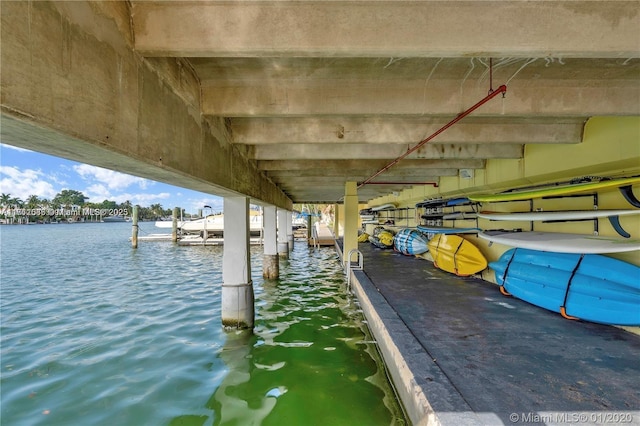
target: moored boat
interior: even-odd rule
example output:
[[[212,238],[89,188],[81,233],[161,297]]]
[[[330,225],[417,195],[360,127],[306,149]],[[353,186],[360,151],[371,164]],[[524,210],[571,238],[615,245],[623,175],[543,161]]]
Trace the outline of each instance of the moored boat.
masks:
[[[110,215],[112,216],[107,216],[102,218],[102,222],[106,223],[117,222],[125,222],[130,220],[126,217],[121,215]]]
[[[183,233],[195,233],[200,234],[206,231],[209,235],[222,235],[224,230],[224,214],[213,214],[200,219],[185,221],[178,221],[177,226]],[[262,216],[259,211],[250,210],[250,235],[257,236],[261,234],[263,225]],[[156,221],[155,226],[159,228],[172,228],[174,222],[170,221]]]

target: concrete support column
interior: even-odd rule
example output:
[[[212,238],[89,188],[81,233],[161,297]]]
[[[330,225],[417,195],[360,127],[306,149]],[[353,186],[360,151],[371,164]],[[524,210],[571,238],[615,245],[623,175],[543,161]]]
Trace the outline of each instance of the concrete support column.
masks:
[[[344,225],[343,248],[343,265],[348,261],[348,254],[351,249],[358,249],[358,244],[357,240],[358,234],[358,207],[357,184],[356,182],[346,182],[345,186],[344,209]]]
[[[224,197],[224,240],[223,263],[222,306],[222,323],[225,327],[252,328],[254,323],[254,295],[251,277],[250,254],[250,239],[249,230],[250,226],[249,205],[249,197]]]
[[[175,243],[179,239],[177,238],[178,234],[178,215],[179,211],[178,207],[174,207],[172,214],[172,234],[171,241]]]
[[[334,219],[333,232],[336,239],[340,237],[340,231],[339,233],[340,228],[339,223],[340,225],[340,215],[339,213],[340,205],[336,203],[333,205],[334,211]]]
[[[288,245],[288,250],[292,252],[294,244],[293,227],[293,212],[291,211],[287,211],[287,224],[286,228]]]
[[[132,248],[137,248],[138,246],[138,234],[139,230],[138,223],[138,206],[136,205],[137,206],[133,206],[132,219]]]
[[[279,277],[279,265],[277,231],[277,221],[276,206],[265,206],[263,209],[264,246],[263,265],[263,277],[269,279],[275,279]]]
[[[278,253],[281,258],[288,259],[289,255],[288,243],[287,238],[287,211],[282,209],[277,210],[278,248]]]

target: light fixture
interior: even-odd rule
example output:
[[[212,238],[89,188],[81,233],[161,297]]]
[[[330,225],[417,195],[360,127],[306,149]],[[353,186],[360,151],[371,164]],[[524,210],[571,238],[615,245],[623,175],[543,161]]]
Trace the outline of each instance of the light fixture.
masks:
[[[474,176],[474,170],[472,169],[460,169],[459,171],[459,175],[461,179],[472,179]]]

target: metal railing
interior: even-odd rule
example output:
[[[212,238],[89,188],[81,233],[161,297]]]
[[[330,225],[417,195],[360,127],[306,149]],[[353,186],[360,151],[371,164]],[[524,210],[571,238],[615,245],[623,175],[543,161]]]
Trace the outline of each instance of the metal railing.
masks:
[[[351,249],[348,253],[346,262],[347,284],[347,291],[351,292],[351,272],[357,270],[363,270],[363,256],[361,252],[357,249]],[[357,259],[355,263],[352,261],[353,253],[357,254]]]

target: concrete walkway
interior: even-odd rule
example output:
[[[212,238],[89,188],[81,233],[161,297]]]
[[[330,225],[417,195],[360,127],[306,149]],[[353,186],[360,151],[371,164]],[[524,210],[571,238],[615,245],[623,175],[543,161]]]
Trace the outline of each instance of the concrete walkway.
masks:
[[[353,286],[412,421],[421,424],[611,424],[640,424],[640,336],[609,326],[563,319],[560,315],[538,308],[523,301],[501,295],[496,285],[479,279],[458,277],[434,268],[430,262],[388,250],[377,249],[366,242],[358,246],[364,257],[364,271],[354,271]]]

